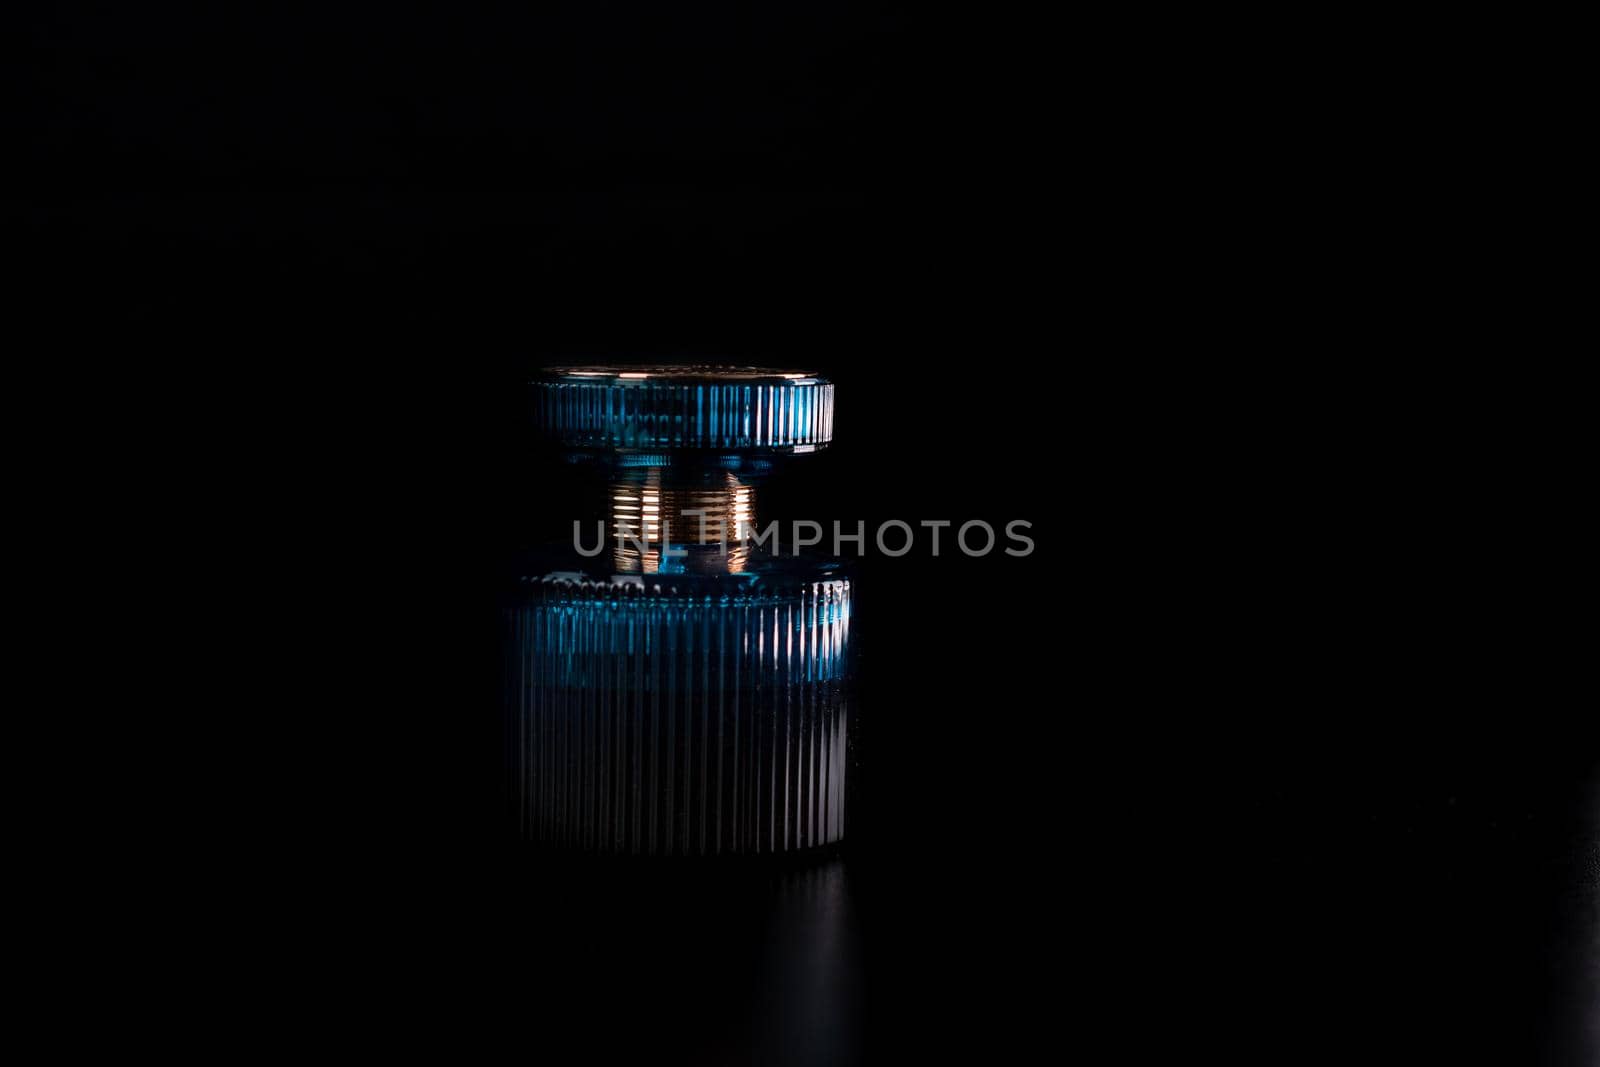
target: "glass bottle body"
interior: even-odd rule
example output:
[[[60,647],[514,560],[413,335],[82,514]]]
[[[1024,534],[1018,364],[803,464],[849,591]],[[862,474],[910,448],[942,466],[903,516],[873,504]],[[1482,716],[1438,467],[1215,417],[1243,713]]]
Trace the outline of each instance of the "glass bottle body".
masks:
[[[533,558],[523,570],[507,612],[510,793],[519,833],[528,840],[594,851],[646,855],[772,854],[833,844],[844,837],[851,723],[852,581],[836,560],[787,555],[753,543],[758,483],[747,458],[699,457],[676,466],[600,464],[593,467],[590,517],[579,522],[573,547]]]

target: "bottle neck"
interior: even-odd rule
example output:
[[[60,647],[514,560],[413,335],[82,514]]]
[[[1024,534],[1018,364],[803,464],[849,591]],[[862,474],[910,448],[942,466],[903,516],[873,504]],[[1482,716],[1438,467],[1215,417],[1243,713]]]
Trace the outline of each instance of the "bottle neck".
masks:
[[[607,485],[607,534],[615,569],[627,573],[733,573],[745,570],[751,555],[745,532],[756,528],[755,485],[728,471],[692,472],[652,467],[617,472]]]

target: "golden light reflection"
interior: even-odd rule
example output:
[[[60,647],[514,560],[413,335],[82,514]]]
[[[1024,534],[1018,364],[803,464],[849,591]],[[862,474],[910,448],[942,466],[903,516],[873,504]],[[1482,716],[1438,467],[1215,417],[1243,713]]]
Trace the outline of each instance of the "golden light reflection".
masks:
[[[612,485],[610,533],[617,570],[636,573],[735,573],[745,570],[750,558],[750,546],[740,543],[739,530],[755,525],[752,487],[726,471],[703,482],[680,485],[663,482],[661,470],[652,468]]]

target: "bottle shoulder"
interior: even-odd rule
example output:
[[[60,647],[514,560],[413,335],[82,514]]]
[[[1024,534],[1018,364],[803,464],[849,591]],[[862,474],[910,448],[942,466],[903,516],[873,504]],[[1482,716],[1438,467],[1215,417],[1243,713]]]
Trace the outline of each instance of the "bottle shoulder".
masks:
[[[850,562],[831,557],[753,552],[746,559],[729,560],[723,569],[679,569],[683,561],[670,558],[651,562],[649,570],[619,567],[609,554],[587,559],[572,551],[528,551],[512,568],[509,590],[519,598],[672,598],[752,601],[789,599],[801,595],[832,597],[847,595],[855,574]]]

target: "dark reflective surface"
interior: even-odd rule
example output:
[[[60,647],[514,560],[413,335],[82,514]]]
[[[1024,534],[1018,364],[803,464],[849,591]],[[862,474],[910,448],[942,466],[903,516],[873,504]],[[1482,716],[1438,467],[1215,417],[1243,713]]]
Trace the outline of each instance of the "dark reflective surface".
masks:
[[[857,1064],[865,1061],[861,911],[846,864],[836,856],[774,866],[743,861],[642,863],[628,860],[586,860],[569,856],[528,862],[494,892],[495,922],[484,926],[506,971],[502,994],[511,1012],[501,1021],[515,1030],[522,1019],[535,1028],[537,1049],[593,1062],[641,1061],[694,1064]]]

